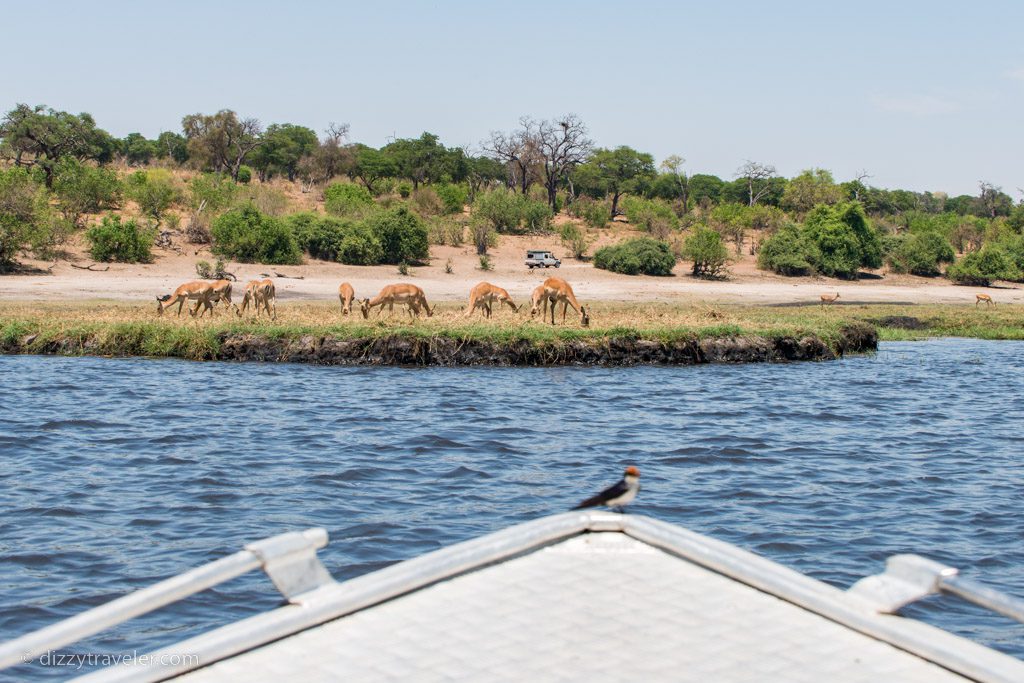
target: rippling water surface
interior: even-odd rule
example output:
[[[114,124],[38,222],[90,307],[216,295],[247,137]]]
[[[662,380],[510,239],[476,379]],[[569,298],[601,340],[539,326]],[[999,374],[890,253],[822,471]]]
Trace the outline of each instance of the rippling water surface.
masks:
[[[346,368],[79,358],[0,357],[0,640],[32,630],[241,548],[245,542],[289,530],[323,525],[332,539],[320,556],[337,579],[350,578],[434,549],[567,508],[617,478],[623,465],[634,462],[643,472],[644,489],[633,510],[731,542],[840,587],[879,570],[890,553],[917,552],[965,569],[966,573],[1024,598],[1024,434],[1024,347],[1021,343],[945,340],[883,344],[877,355],[827,363],[660,368],[442,369]],[[279,604],[274,589],[261,573],[253,573],[64,650],[79,653],[147,651]],[[1024,627],[945,597],[911,607],[907,613],[1024,658]],[[60,678],[72,672],[33,664],[7,673]]]

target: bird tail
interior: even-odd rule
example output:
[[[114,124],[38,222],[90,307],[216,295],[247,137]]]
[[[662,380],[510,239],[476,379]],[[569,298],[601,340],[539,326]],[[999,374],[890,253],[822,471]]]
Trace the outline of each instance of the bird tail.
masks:
[[[576,510],[593,507],[597,506],[601,504],[600,496],[595,496],[588,499],[571,509]]]

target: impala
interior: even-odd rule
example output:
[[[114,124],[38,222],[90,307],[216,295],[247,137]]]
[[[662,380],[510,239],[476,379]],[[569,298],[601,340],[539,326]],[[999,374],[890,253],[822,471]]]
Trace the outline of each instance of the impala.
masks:
[[[541,302],[543,302],[544,311],[542,317],[546,318],[546,311],[549,303],[551,307],[551,323],[555,325],[555,307],[560,301],[563,305],[562,310],[564,324],[568,307],[570,306],[581,315],[581,324],[588,327],[590,320],[588,314],[583,306],[579,304],[570,285],[565,281],[559,278],[552,277],[547,279],[533,291],[531,316],[536,315],[540,310]]]
[[[386,304],[390,314],[395,304],[405,304],[410,317],[419,316],[421,306],[426,312],[428,317],[432,316],[433,312],[428,304],[423,290],[416,285],[408,284],[392,284],[384,287],[377,296],[372,299],[364,299],[361,303],[361,311],[364,318],[368,318],[370,310],[375,307],[381,307],[378,316],[383,312],[383,308]]]
[[[177,314],[180,318],[182,308],[188,300],[196,300],[196,306],[203,304],[209,305],[209,299],[212,293],[213,289],[210,283],[203,281],[190,281],[179,286],[172,294],[156,297],[158,302],[157,314],[161,315],[165,309],[177,303],[178,307]],[[190,309],[190,314],[194,316],[195,312]]]
[[[349,283],[345,282],[339,286],[338,291],[339,299],[341,307],[341,311],[343,315],[350,315],[352,308],[352,303],[354,299],[354,289]]]
[[[493,303],[504,304],[508,305],[514,312],[518,312],[518,308],[506,290],[486,282],[482,282],[473,287],[470,293],[469,303],[464,316],[470,316],[478,308],[483,310],[487,318],[491,317]]]
[[[213,304],[222,300],[233,309],[238,316],[242,315],[237,305],[233,304],[231,299],[232,289],[232,284],[230,280],[223,279],[209,283],[211,287],[211,295],[203,302],[198,302],[192,312],[194,316],[202,303],[203,310],[198,317],[202,317],[208,309],[213,317],[214,314]]]
[[[273,281],[268,278],[263,280],[251,280],[246,286],[241,308],[241,312],[245,312],[251,300],[254,306],[257,317],[259,316],[261,307],[265,309],[268,315],[272,320],[276,320],[276,289]],[[273,304],[273,311],[271,311],[271,304]]]
[[[840,294],[837,292],[834,296],[830,295],[824,294],[820,296],[821,306],[822,308],[827,304],[831,304],[835,302],[839,297],[840,299]]]
[[[995,303],[992,299],[990,295],[982,293],[978,293],[980,294],[976,294],[976,308],[981,302],[985,302],[987,306],[988,305],[995,305]]]

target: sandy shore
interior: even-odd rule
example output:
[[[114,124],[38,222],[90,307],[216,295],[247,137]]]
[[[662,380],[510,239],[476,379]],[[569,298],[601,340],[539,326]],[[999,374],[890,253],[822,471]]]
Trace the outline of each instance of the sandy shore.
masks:
[[[479,260],[472,247],[433,247],[430,266],[412,268],[408,277],[400,276],[395,266],[357,267],[313,260],[301,266],[268,266],[232,263],[227,267],[241,282],[276,273],[290,277],[275,277],[279,300],[336,300],[338,285],[345,280],[354,286],[357,297],[372,296],[385,284],[409,280],[423,288],[431,301],[465,301],[472,286],[483,279],[506,288],[517,301],[527,300],[533,288],[547,276],[556,275],[569,281],[581,301],[653,301],[677,303],[717,302],[722,303],[779,304],[818,303],[821,293],[840,293],[840,303],[974,303],[979,288],[955,286],[946,280],[876,273],[855,282],[823,278],[786,278],[757,270],[751,257],[743,257],[733,264],[728,280],[706,281],[689,277],[687,263],[678,264],[673,277],[624,276],[597,269],[589,263],[564,258],[561,268],[531,271],[522,264],[527,248],[550,248],[557,256],[566,253],[556,237],[503,237],[499,247],[490,251],[493,270],[486,272],[479,269]],[[196,279],[195,264],[199,259],[214,261],[208,250],[184,244],[185,254],[157,249],[155,263],[143,265],[109,264],[109,270],[99,272],[72,268],[92,262],[79,246],[71,245],[67,260],[55,263],[33,261],[29,263],[45,273],[0,276],[0,300],[25,301],[48,301],[104,299],[120,301],[153,301],[156,295],[168,293],[183,281]],[[1024,303],[1024,289],[1014,285],[986,290],[998,303]],[[444,272],[450,258],[453,274]]]

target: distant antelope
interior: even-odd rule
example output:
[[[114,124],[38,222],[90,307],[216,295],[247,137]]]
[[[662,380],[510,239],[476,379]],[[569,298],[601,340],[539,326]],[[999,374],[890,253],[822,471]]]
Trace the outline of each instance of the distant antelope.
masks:
[[[985,302],[988,305],[995,305],[995,303],[990,296],[989,294],[980,293],[976,295],[976,308],[981,302]]]
[[[338,288],[339,300],[341,308],[341,313],[348,316],[351,312],[353,299],[355,295],[353,287],[347,282],[343,282]]]
[[[827,304],[833,304],[839,297],[840,299],[840,294],[837,292],[834,296],[830,295],[824,294],[820,296],[821,306],[823,307]]]
[[[384,287],[377,297],[364,299],[361,303],[361,311],[364,318],[368,318],[370,310],[375,307],[380,307],[378,318],[383,311],[384,306],[388,306],[389,314],[393,311],[394,304],[406,305],[410,317],[419,317],[420,309],[424,308],[428,318],[434,314],[429,306],[422,289],[415,285],[409,284],[392,284]]]
[[[558,302],[563,303],[562,311],[563,315],[562,320],[564,325],[567,312],[567,308],[571,306],[581,317],[581,324],[585,327],[589,326],[590,320],[589,315],[584,307],[578,302],[570,285],[562,279],[552,277],[547,279],[533,291],[532,298],[531,318],[539,313],[545,318],[548,304],[551,306],[551,325],[555,324],[555,307]]]
[[[518,308],[506,290],[486,282],[482,282],[473,287],[470,294],[469,303],[464,315],[469,317],[478,308],[484,311],[487,318],[491,317],[493,304],[497,303],[499,307],[504,304],[510,307],[514,312],[518,312]]]

